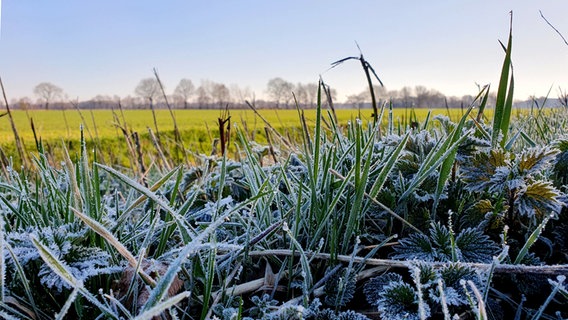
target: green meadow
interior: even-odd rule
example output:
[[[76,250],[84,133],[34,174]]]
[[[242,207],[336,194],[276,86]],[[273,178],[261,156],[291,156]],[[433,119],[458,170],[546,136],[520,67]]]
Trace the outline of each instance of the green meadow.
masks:
[[[167,142],[172,140],[174,128],[172,113],[180,133],[184,148],[196,153],[211,154],[213,141],[219,137],[218,119],[224,117],[222,110],[171,110],[156,110],[154,114],[151,110],[68,110],[32,110],[26,111],[16,110],[12,112],[18,134],[22,140],[27,153],[37,152],[36,139],[52,151],[55,160],[61,160],[63,155],[61,146],[65,145],[71,153],[77,150],[82,134],[89,146],[99,150],[99,159],[108,159],[110,164],[128,165],[125,141],[124,129],[130,134],[135,132],[139,135],[143,153],[153,153],[155,149],[151,141],[149,130],[158,137],[164,136],[163,144],[166,149],[174,148],[172,144]],[[229,110],[230,121],[233,133],[237,127],[244,131],[251,140],[263,144],[267,143],[265,127],[270,127],[294,140],[300,138],[301,116],[297,110],[257,110],[257,113],[249,109]],[[383,111],[382,122],[386,127],[390,120],[397,131],[403,131],[413,122],[423,122],[428,116],[443,115],[457,120],[465,110],[457,109],[393,109],[392,114],[387,107]],[[355,119],[361,119],[364,123],[372,121],[372,109],[339,109],[334,111],[337,117],[337,123],[342,126]],[[6,155],[15,154],[14,135],[7,116],[0,119],[0,146]],[[307,127],[313,127],[315,123],[316,111],[311,109],[301,111]]]

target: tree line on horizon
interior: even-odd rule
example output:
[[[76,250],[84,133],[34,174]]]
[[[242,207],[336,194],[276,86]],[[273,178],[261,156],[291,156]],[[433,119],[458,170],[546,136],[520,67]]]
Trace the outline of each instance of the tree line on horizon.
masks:
[[[14,109],[83,109],[110,109],[114,108],[135,109],[145,109],[152,108],[161,109],[169,107],[177,109],[215,109],[224,108],[239,109],[248,108],[250,103],[259,109],[289,109],[296,108],[296,104],[302,108],[316,108],[318,87],[316,83],[293,83],[278,77],[270,79],[266,86],[264,99],[257,99],[256,94],[247,87],[243,88],[237,85],[228,85],[208,80],[202,80],[199,86],[195,86],[191,79],[182,78],[171,93],[167,93],[158,77],[142,79],[134,89],[134,95],[121,96],[98,95],[89,100],[81,101],[70,99],[61,87],[49,82],[42,82],[34,87],[35,101],[28,97],[11,100],[10,106]],[[385,87],[376,85],[374,89],[376,97],[379,101],[392,103],[393,108],[460,108],[467,107],[474,99],[474,95],[454,96],[447,96],[438,90],[419,85],[412,87],[406,86],[398,90],[389,90]],[[336,108],[370,108],[371,97],[368,89],[363,89],[360,93],[348,95],[344,102],[337,102],[337,90],[329,88],[329,93]],[[545,97],[535,98],[531,97],[527,100],[517,102],[517,106],[526,106],[531,103],[544,103]],[[565,106],[568,105],[568,94],[560,90],[558,99],[548,99]],[[492,92],[488,97],[488,105],[494,105],[496,94]]]

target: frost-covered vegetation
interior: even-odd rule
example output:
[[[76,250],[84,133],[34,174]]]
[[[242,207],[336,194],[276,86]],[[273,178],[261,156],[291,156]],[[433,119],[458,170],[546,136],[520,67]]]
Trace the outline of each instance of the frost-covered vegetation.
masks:
[[[154,164],[146,170],[121,171],[101,163],[82,138],[80,153],[67,155],[62,163],[54,167],[41,143],[31,172],[4,168],[0,184],[0,317],[8,319],[134,319],[456,319],[559,319],[567,317],[568,290],[564,279],[568,271],[568,109],[562,107],[547,108],[540,106],[516,119],[511,114],[513,79],[510,69],[511,43],[509,39],[493,119],[484,116],[489,88],[485,86],[459,122],[443,117],[426,118],[408,127],[396,127],[386,106],[376,113],[376,120],[366,123],[356,120],[343,127],[338,124],[331,109],[326,109],[321,89],[314,129],[305,124],[300,141],[294,143],[276,132],[266,148],[250,142],[244,130],[233,129],[238,157],[204,156],[193,167]],[[383,127],[382,118],[392,119]]]

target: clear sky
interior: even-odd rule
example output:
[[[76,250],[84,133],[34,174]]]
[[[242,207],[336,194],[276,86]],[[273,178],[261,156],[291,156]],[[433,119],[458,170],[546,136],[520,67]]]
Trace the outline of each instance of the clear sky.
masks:
[[[568,0],[445,0],[435,1],[413,0],[402,1],[268,0],[211,1],[177,0],[150,1],[146,0],[48,0],[2,0],[0,47],[0,73],[10,99],[25,96],[33,97],[33,87],[44,80],[62,87],[71,98],[89,99],[96,95],[132,95],[139,80],[152,76],[152,68],[157,68],[167,90],[172,92],[180,78],[189,78],[197,85],[203,79],[251,88],[259,98],[264,95],[267,81],[277,76],[291,82],[316,82],[320,74],[342,97],[361,92],[365,87],[365,79],[359,64],[355,61],[327,71],[332,61],[357,54],[356,40],[388,89],[399,89],[404,86],[422,85],[439,90],[448,95],[477,94],[476,84],[490,83],[496,88],[504,54],[497,40],[506,41],[509,27],[509,11],[513,9],[513,62],[515,70],[516,98],[523,99],[531,95],[544,96],[553,85],[552,96],[556,96],[558,86],[568,90],[568,45],[540,18],[539,9],[564,35],[568,37]]]

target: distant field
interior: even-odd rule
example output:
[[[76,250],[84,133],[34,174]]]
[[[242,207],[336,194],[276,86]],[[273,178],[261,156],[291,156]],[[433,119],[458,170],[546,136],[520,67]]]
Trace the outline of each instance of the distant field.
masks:
[[[132,158],[129,154],[125,138],[118,124],[126,122],[129,132],[137,132],[140,137],[141,150],[147,160],[153,161],[151,154],[155,154],[156,149],[149,136],[149,128],[155,134],[156,130],[151,110],[124,110],[124,121],[119,111],[113,115],[113,110],[82,110],[81,114],[76,110],[32,110],[27,112],[19,110],[13,111],[16,127],[28,153],[37,151],[31,124],[33,119],[37,139],[42,141],[49,154],[56,160],[63,156],[63,143],[72,155],[78,152],[82,124],[89,149],[98,149],[99,160],[118,165],[129,165],[128,160]],[[211,154],[213,138],[219,138],[218,119],[221,115],[220,110],[175,110],[174,113],[185,151],[191,154]],[[260,114],[275,128],[293,139],[299,137],[300,122],[297,110],[259,110]],[[250,110],[230,110],[233,133],[235,124],[246,133],[248,138],[262,144],[266,144],[263,121]],[[167,153],[174,147],[173,136],[173,123],[169,110],[156,110],[156,120],[163,150]],[[13,133],[7,116],[0,117],[0,148],[7,159],[16,154]],[[411,110],[393,110],[394,129],[403,128],[416,118],[423,122],[428,112],[425,108],[415,110],[415,115],[411,115]],[[351,120],[360,118],[364,121],[371,121],[372,110],[341,109],[336,111],[340,125],[345,125]],[[307,126],[314,126],[316,110],[304,110]],[[455,120],[461,116],[462,109],[450,109],[451,118]],[[432,117],[437,114],[448,115],[448,109],[433,109]],[[383,122],[386,125],[389,118],[388,111],[384,111]]]
[[[80,136],[80,124],[85,127],[85,136],[89,139],[89,132],[94,137],[98,134],[99,139],[110,138],[115,138],[122,135],[118,129],[111,110],[82,110],[84,121],[76,110],[55,110],[51,111],[33,110],[27,113],[22,111],[13,111],[17,129],[20,135],[26,143],[32,143],[34,139],[30,119],[34,123],[37,135],[45,141],[51,141],[63,139],[79,140]],[[204,131],[216,129],[217,119],[220,115],[220,110],[175,110],[174,114],[180,131]],[[296,110],[260,110],[261,115],[276,128],[291,128],[300,126],[298,114]],[[151,110],[124,110],[124,117],[129,128],[140,133],[146,133],[148,127],[155,131]],[[245,125],[249,130],[258,129],[263,129],[265,123],[250,110],[230,110],[232,124]],[[173,122],[168,110],[157,110],[155,115],[159,131],[169,131],[173,129]],[[14,138],[7,116],[0,119],[0,144],[12,143]],[[353,109],[345,110],[337,110],[337,115],[341,124],[358,117],[358,111]],[[393,117],[395,124],[399,121],[404,124],[409,116],[409,110],[398,110],[393,111]],[[309,123],[313,123],[315,116],[315,110],[306,110],[304,115]],[[424,120],[429,110],[423,109],[416,109],[416,117],[420,120]],[[361,119],[370,120],[372,110],[361,110]],[[450,109],[451,117],[455,119],[463,112],[459,109]],[[440,114],[447,115],[447,109],[433,109],[432,114]],[[383,119],[386,124],[388,116],[386,111]],[[120,117],[120,113],[115,114]]]

